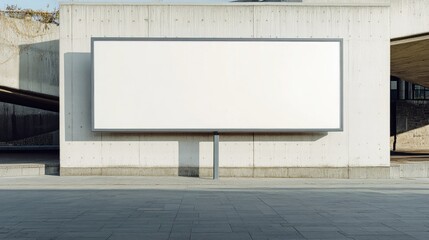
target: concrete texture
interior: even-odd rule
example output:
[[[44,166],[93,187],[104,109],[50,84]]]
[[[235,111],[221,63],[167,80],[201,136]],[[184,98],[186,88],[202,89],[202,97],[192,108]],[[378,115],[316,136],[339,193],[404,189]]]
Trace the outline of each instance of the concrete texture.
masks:
[[[9,18],[0,13],[0,85],[53,95],[59,96],[59,27],[54,24],[46,24],[29,20]],[[0,102],[0,141],[0,145],[34,145],[51,144],[58,145],[59,133],[54,131],[59,130],[59,114],[46,111]]]
[[[203,179],[178,177],[166,178],[134,177],[29,177],[13,178],[2,178],[0,185],[0,239],[106,239],[110,240],[119,239],[191,239],[220,239],[229,240],[246,239],[250,240],[269,239],[342,239],[366,240],[370,239],[409,240],[425,240],[429,238],[429,207],[427,203],[429,196],[429,179],[385,180],[269,179],[222,179],[218,181]]]
[[[391,176],[391,178],[429,178],[429,161],[418,161],[420,162],[416,162],[396,163],[392,164],[390,172]]]
[[[395,38],[418,34],[425,33],[429,32],[429,1],[425,0],[391,0],[391,11],[390,15],[391,21],[391,37]]]
[[[360,179],[364,178],[373,179],[385,179],[390,178],[390,167],[372,167],[338,168],[326,168],[322,167],[306,168],[271,168],[267,167],[263,168],[237,168],[220,168],[219,173],[221,177],[244,177],[267,178],[326,178],[345,179],[343,178]],[[60,172],[60,176],[147,176],[182,176],[205,177],[212,177],[213,168],[194,168],[154,167],[108,167],[104,168],[90,167],[81,168],[75,167],[71,168],[67,167],[61,167]]]
[[[45,165],[43,164],[0,164],[0,177],[6,177],[27,176],[40,176],[45,175]]]
[[[404,178],[425,178],[429,177],[429,155],[418,153],[395,153],[391,158],[391,167],[345,168],[238,168],[220,168],[220,176],[225,177],[282,178],[310,178],[363,179],[367,178],[371,179]],[[204,178],[210,178],[212,175],[212,168],[183,167],[179,168],[139,168],[133,167],[127,168],[123,167],[111,168],[61,168],[61,176],[89,176],[93,175],[100,176],[119,176],[123,175],[142,176],[188,176]],[[29,148],[25,151],[16,152],[13,147],[5,150],[9,151],[0,153],[0,169],[14,169],[8,172],[10,177],[13,172],[15,176],[21,176],[25,173],[21,170],[29,165],[43,165],[44,169],[43,174],[38,173],[35,175],[59,175],[59,154],[57,150],[48,148],[43,151],[34,151],[39,148]],[[6,176],[5,170],[3,170],[2,176]]]
[[[391,165],[390,172],[391,178],[429,178],[429,156],[427,152],[416,151],[414,152],[396,152],[392,154],[391,159]]]
[[[256,175],[284,176],[286,168],[295,177],[347,176],[348,172],[334,168],[356,168],[389,167],[389,93],[390,11],[388,1],[337,1],[315,1],[300,3],[263,4],[255,3],[219,5],[103,4],[65,3],[61,5],[60,45],[60,74],[61,110],[62,114],[60,126],[61,168],[88,168],[88,172],[100,173],[99,169],[164,168],[174,170],[192,168],[204,169],[212,167],[212,134],[182,134],[174,133],[156,134],[91,132],[91,98],[90,37],[170,37],[277,38],[344,38],[344,131],[324,133],[220,134],[220,167],[232,175],[238,174],[235,168],[245,169],[240,174],[251,174],[248,169],[271,168],[272,170],[255,170]],[[359,176],[372,176],[359,172],[355,173]]]
[[[11,18],[0,14],[0,23],[2,27],[0,34],[0,83],[6,86],[44,93],[58,96],[59,92],[59,27],[54,24],[46,24],[35,21]]]
[[[0,151],[0,176],[30,176],[53,175],[59,175],[59,152],[54,150],[40,151],[31,150],[31,149],[26,152],[15,152],[10,149],[6,152],[3,148],[3,151]]]

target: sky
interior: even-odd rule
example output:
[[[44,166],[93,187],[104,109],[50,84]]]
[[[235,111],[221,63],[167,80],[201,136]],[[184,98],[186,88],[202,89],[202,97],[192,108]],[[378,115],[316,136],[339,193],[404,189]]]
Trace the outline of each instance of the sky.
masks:
[[[27,9],[27,8],[35,10],[52,10],[56,8],[58,8],[58,1],[56,0],[0,0],[0,9],[5,9],[6,5],[16,5],[21,8]]]

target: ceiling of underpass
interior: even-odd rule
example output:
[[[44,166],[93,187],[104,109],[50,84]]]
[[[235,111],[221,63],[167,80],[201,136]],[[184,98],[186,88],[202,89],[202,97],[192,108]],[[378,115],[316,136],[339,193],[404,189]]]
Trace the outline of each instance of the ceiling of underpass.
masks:
[[[429,88],[429,33],[421,34],[417,36],[406,37],[404,38],[392,39],[391,44],[391,75],[401,78],[403,80],[424,86]]]

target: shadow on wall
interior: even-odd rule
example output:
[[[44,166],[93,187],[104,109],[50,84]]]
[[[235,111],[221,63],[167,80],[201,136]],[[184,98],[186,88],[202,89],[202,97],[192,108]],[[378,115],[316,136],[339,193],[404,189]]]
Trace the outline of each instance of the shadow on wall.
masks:
[[[58,96],[59,94],[59,40],[53,40],[44,42],[29,44],[19,46],[20,53],[19,72],[19,87],[20,89]]]
[[[59,113],[32,108],[6,103],[0,103],[0,142],[4,142],[12,145],[58,145]],[[21,45],[19,47],[19,88],[25,90],[48,94],[58,96],[59,92],[59,40],[53,40],[44,42]]]
[[[186,137],[181,139],[183,140],[178,141],[179,145],[179,150],[178,155],[179,153],[178,166],[178,176],[186,176],[199,177],[200,173],[199,174],[200,158],[200,143],[199,136],[188,138],[190,137],[183,136]]]
[[[167,157],[178,156],[178,172],[179,176],[199,176],[199,171],[201,159],[201,153],[206,151],[201,150],[202,143],[210,143],[213,139],[212,134],[208,133],[120,133],[116,132],[104,133],[92,131],[91,95],[91,57],[90,53],[65,53],[64,58],[64,68],[65,74],[64,81],[65,91],[64,95],[65,103],[64,115],[65,123],[65,141],[91,141],[98,142],[102,141],[117,142],[139,142],[145,146],[140,145],[140,152],[150,151],[154,159],[146,159],[150,162],[157,166],[156,161],[162,162]],[[324,137],[328,133],[271,133],[267,134],[261,133],[248,133],[244,134],[221,134],[220,138],[221,142],[252,142],[257,137],[258,141],[281,142],[292,142],[303,141],[314,142]],[[159,147],[158,143],[174,143],[167,147]],[[140,156],[141,159],[146,156]]]
[[[207,140],[207,134],[193,134],[193,136],[182,134],[150,134],[128,133],[108,133],[92,132],[91,105],[91,57],[90,53],[66,53],[64,56],[64,66],[65,76],[64,80],[65,90],[64,96],[65,102],[65,141],[125,141],[130,142],[135,141],[139,142],[144,141],[155,141],[178,142],[179,176],[199,176],[199,148],[200,142]],[[161,150],[158,155],[163,155],[165,150]],[[155,148],[151,151],[157,151]]]

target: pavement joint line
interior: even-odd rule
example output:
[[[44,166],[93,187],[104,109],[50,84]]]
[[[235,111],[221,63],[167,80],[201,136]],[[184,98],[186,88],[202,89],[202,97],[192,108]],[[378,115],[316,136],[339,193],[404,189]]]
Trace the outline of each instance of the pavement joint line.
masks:
[[[205,234],[225,240],[232,239],[255,239],[282,236],[290,236],[305,239],[313,236],[355,238],[362,236],[377,237],[391,237],[391,239],[429,239],[429,221],[427,207],[429,195],[429,179],[394,180],[388,181],[366,180],[362,181],[324,180],[317,182],[313,179],[226,179],[219,185],[204,185],[181,178],[144,178],[146,185],[140,186],[141,177],[61,178],[31,177],[33,178],[1,178],[2,185],[10,187],[0,189],[0,225],[7,223],[0,231],[2,238],[4,229],[9,235],[4,237],[28,237],[34,232],[35,236],[45,232],[59,239],[81,233],[111,239],[144,236],[150,239],[164,239],[172,237],[200,237]],[[62,182],[52,190],[52,183]],[[187,229],[189,234],[178,234]],[[192,228],[197,228],[198,233],[192,232]],[[127,187],[128,183],[135,188]],[[84,181],[89,187],[85,188]]]

